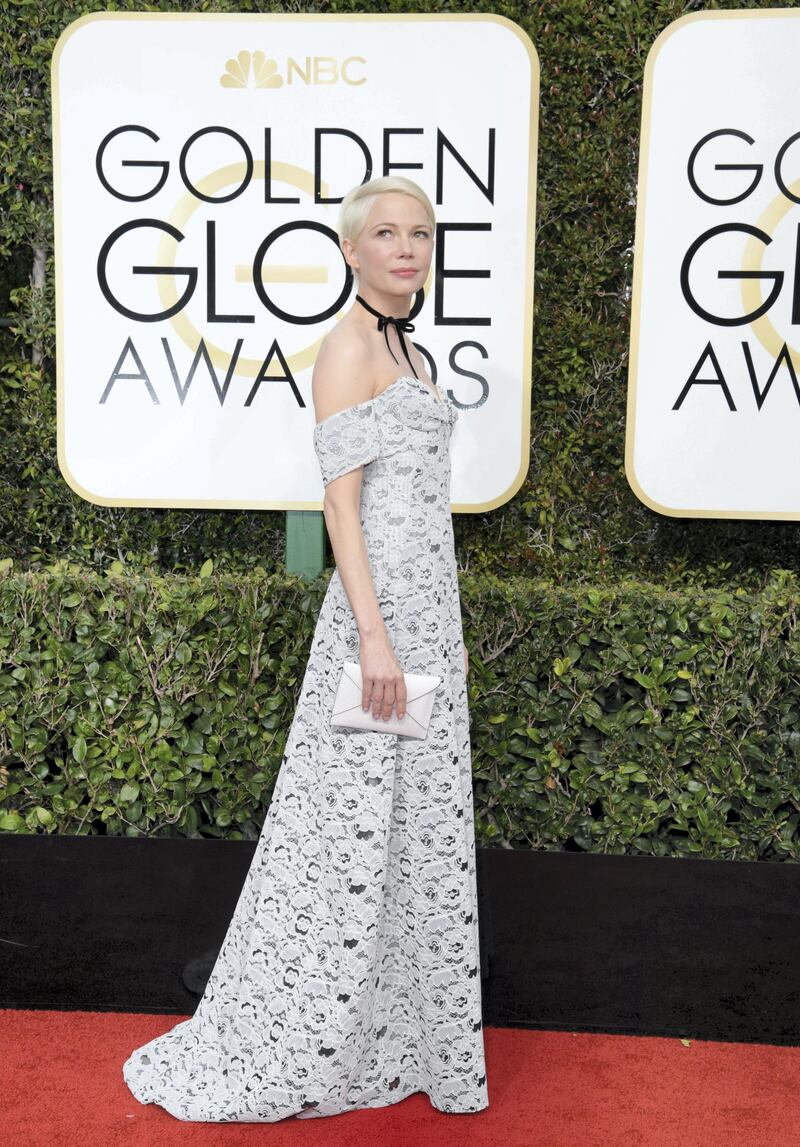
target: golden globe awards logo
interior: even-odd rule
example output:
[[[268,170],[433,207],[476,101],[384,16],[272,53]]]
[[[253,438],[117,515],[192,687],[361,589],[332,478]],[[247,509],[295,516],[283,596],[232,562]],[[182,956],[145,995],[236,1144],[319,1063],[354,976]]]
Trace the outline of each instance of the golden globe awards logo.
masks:
[[[792,518],[800,517],[800,477],[796,465],[796,437],[800,422],[800,223],[800,140],[793,97],[796,53],[800,50],[800,13],[794,10],[749,11],[700,13],[678,19],[663,32],[649,53],[645,75],[637,216],[625,472],[635,492],[651,509],[677,516]]]
[[[771,357],[771,370],[763,383],[759,379],[749,338],[740,338],[741,362],[732,361],[723,368],[713,337],[709,338],[672,408],[678,411],[694,386],[716,386],[729,411],[738,409],[732,387],[725,375],[746,371],[752,394],[740,386],[735,387],[741,401],[751,397],[760,412],[780,369],[784,369],[800,405],[800,391],[796,370],[799,352],[780,335],[772,320],[790,275],[791,326],[800,324],[800,224],[796,220],[780,233],[780,256],[789,255],[789,269],[764,270],[764,256],[782,222],[799,202],[800,179],[787,183],[784,172],[790,160],[800,170],[800,147],[792,151],[800,138],[800,132],[795,132],[781,143],[768,176],[774,179],[774,197],[753,223],[746,220],[748,205],[765,177],[764,162],[741,162],[740,151],[757,148],[757,141],[744,130],[727,127],[707,133],[692,147],[686,176],[695,195],[704,202],[724,209],[736,204],[740,219],[709,226],[691,243],[681,263],[680,283],[683,296],[690,309],[712,328],[745,328],[745,332],[757,338]],[[715,246],[727,253],[740,240],[743,264],[738,267],[717,269],[718,282],[729,280],[740,283],[740,303],[731,314],[720,313],[725,307],[715,304],[714,293],[699,298],[692,273],[693,266],[704,260],[713,262]],[[713,193],[698,180],[697,165],[703,150],[716,142],[734,147],[723,152],[725,160],[713,163],[714,171],[727,173],[717,180],[728,185],[715,188]],[[777,320],[782,326],[786,314]]]
[[[378,171],[407,173],[429,191],[437,213],[435,267],[412,309],[416,342],[433,376],[474,419],[454,451],[453,508],[481,509],[512,496],[527,469],[534,229],[536,58],[522,30],[501,17],[246,17],[105,13],[80,18],[64,32],[53,55],[53,120],[56,226],[59,463],[65,479],[82,497],[105,504],[246,508],[320,509],[323,490],[312,444],[311,372],[321,339],[352,301],[353,279],[339,249],[336,227],[342,195]],[[501,73],[514,101],[473,90],[464,78],[480,69]],[[413,53],[423,81],[398,83],[397,60]]]

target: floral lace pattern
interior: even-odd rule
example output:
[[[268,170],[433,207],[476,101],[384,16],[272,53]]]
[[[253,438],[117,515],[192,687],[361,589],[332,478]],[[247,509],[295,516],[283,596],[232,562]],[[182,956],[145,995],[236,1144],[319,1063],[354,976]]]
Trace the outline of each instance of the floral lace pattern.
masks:
[[[125,1082],[140,1102],[157,1103],[181,1120],[271,1122],[293,1115],[309,1118],[392,1104],[420,1090],[443,1112],[476,1112],[488,1106],[481,1004],[471,758],[461,616],[450,506],[450,435],[459,413],[449,399],[439,400],[427,384],[410,376],[397,379],[376,397],[324,419],[314,427],[314,443],[324,483],[363,465],[360,515],[375,588],[386,627],[403,670],[442,675],[425,740],[330,726],[330,715],[343,660],[359,660],[358,629],[338,571],[334,569],[323,601],[275,789],[248,873],[209,980],[194,1015],[133,1052],[123,1066]]]

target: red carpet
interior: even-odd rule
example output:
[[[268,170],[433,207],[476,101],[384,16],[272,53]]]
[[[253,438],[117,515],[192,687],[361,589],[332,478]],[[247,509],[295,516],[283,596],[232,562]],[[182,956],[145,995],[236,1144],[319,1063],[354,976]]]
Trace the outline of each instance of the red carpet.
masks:
[[[462,1147],[773,1147],[800,1144],[800,1048],[690,1041],[688,1047],[678,1039],[599,1035],[489,1028],[485,1029],[490,1107],[475,1115],[446,1116],[434,1110],[425,1095],[414,1095],[391,1107],[319,1119],[266,1124],[200,1124],[180,1122],[158,1107],[141,1105],[126,1091],[120,1067],[130,1050],[173,1026],[183,1017],[26,1010],[0,1011],[0,1127],[3,1141],[26,1147],[88,1147],[123,1144],[169,1147],[187,1144],[225,1145],[264,1144],[276,1147]]]

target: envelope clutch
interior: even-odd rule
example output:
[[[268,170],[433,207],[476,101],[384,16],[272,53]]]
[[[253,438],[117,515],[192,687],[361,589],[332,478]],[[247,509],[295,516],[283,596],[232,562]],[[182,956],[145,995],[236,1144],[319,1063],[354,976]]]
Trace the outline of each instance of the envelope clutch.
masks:
[[[402,719],[398,719],[394,706],[388,720],[374,717],[371,704],[366,713],[362,707],[362,675],[359,663],[344,662],[334,702],[331,724],[360,730],[385,732],[422,739],[426,737],[435,697],[436,691],[442,680],[440,676],[424,674],[404,673],[407,695],[406,712]]]

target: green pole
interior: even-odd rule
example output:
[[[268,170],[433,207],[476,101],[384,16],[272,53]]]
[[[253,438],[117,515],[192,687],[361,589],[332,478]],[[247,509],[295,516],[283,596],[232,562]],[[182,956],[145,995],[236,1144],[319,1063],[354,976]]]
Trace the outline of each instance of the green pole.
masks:
[[[325,563],[325,529],[323,512],[313,510],[287,510],[286,515],[286,566],[287,572],[299,574],[307,578],[314,578],[323,571]]]

